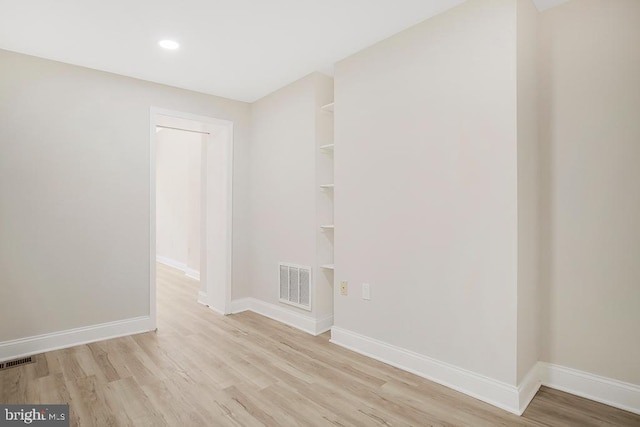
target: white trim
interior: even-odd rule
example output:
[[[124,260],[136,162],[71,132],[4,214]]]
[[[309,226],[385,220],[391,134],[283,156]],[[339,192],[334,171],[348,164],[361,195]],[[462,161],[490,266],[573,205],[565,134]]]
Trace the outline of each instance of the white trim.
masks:
[[[224,202],[226,226],[224,232],[225,255],[224,272],[224,289],[217,289],[213,276],[207,270],[206,266],[210,249],[205,243],[201,249],[202,266],[198,276],[205,284],[206,291],[205,296],[209,298],[207,305],[222,305],[215,310],[230,314],[233,259],[233,151],[234,128],[232,121],[155,107],[151,106],[149,122],[149,161],[150,165],[149,186],[149,218],[150,230],[149,246],[150,260],[149,273],[150,317],[155,327],[157,314],[156,299],[156,274],[155,270],[156,248],[156,158],[156,143],[157,139],[156,128],[160,116],[197,122],[200,128],[195,130],[200,131],[213,129],[213,126],[224,127],[227,131],[224,149],[225,159],[225,198]],[[201,242],[208,242],[208,232],[207,221],[209,216],[205,214],[201,230]],[[209,134],[203,147],[211,145],[212,132],[204,132]],[[223,296],[222,300],[211,301],[217,295]],[[191,276],[186,267],[181,269]],[[206,189],[206,182],[203,182],[203,189]],[[206,168],[207,174],[211,168]]]
[[[251,305],[251,298],[244,298],[240,299],[232,300],[230,309],[232,314],[234,314],[246,311],[250,311]]]
[[[552,388],[635,413],[640,415],[640,386],[549,363],[541,362],[536,363],[522,380],[517,388],[513,386],[423,355],[334,326],[331,330],[331,342],[351,350],[441,384],[518,415],[522,414],[535,396],[541,385]]]
[[[315,336],[319,335],[331,329],[333,322],[333,314],[328,314],[317,318],[293,311],[286,307],[265,302],[254,298],[249,297],[232,301],[231,306],[232,313],[239,313],[245,311],[251,311],[301,330]]]
[[[621,409],[638,414],[640,414],[640,386],[562,366],[539,361],[541,379],[543,385]]]
[[[230,313],[224,313],[220,310],[214,307],[207,304],[206,302],[204,303],[199,300],[198,302],[204,305],[211,310],[220,315],[224,316],[228,314]],[[206,293],[205,296],[206,298]]]
[[[522,415],[535,396],[541,386],[539,361],[530,370],[520,383],[518,387],[519,405],[518,415]]]
[[[200,291],[198,293],[197,302],[203,305],[208,305],[207,302],[207,297],[206,292]]]
[[[315,336],[327,330],[322,331],[322,325],[327,324],[326,316],[320,319],[292,311],[284,307],[262,301],[257,299],[251,298],[251,311],[301,330]],[[332,321],[334,316],[330,315]]]
[[[197,270],[190,268],[186,267],[184,271],[186,276],[195,280],[199,281],[200,279],[200,272]]]
[[[390,344],[385,343],[339,327],[334,326],[331,330],[332,337],[330,341],[335,344],[412,373],[448,387],[515,414],[520,415],[518,388],[503,382],[431,358]]]
[[[187,267],[188,266],[184,263],[180,262],[177,261],[164,256],[156,255],[156,262],[158,262],[186,273]]]
[[[233,273],[233,206],[234,202],[233,181],[234,159],[234,124],[232,121],[224,120],[228,130],[227,143],[228,160],[227,177],[227,231],[226,236],[227,254],[226,261],[227,265],[226,272],[225,301],[224,314],[231,314]]]
[[[3,361],[49,351],[72,347],[93,342],[152,331],[156,329],[150,316],[144,316],[66,330],[8,341],[0,342],[0,361]]]
[[[153,329],[156,329],[157,324],[156,279],[156,206],[156,143],[157,139],[156,130],[156,114],[153,107],[150,109],[149,128],[149,161],[150,165],[149,170],[149,252],[149,316],[153,325]]]
[[[330,331],[333,325],[334,318],[332,314],[327,314],[327,315],[323,317],[316,320],[315,331],[317,332],[313,335],[319,335],[328,331]]]
[[[164,256],[156,255],[156,262],[160,263],[179,270],[183,272],[186,276],[199,281],[200,279],[200,271],[190,268],[184,263],[182,263]]]
[[[209,305],[209,301],[206,292],[202,291],[198,292],[197,302],[205,306],[218,314],[223,315],[230,314],[228,313],[224,313],[216,308]]]

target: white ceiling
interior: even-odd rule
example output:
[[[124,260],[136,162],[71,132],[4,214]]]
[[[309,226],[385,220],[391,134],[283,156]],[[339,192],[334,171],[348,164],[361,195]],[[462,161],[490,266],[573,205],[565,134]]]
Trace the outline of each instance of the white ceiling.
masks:
[[[313,71],[331,73],[335,62],[387,37],[465,1],[460,0],[113,0],[0,0],[0,48],[220,96],[251,102]],[[182,45],[177,51],[168,51],[159,47],[156,42],[165,38],[174,39]],[[539,8],[546,8],[567,0],[534,0]]]

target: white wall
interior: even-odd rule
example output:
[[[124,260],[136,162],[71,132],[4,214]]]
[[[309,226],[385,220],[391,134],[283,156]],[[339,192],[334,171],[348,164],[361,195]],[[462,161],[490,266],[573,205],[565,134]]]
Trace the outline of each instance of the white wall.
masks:
[[[518,385],[540,359],[540,329],[539,240],[539,160],[537,94],[537,25],[538,11],[531,0],[517,0],[517,102],[518,152],[517,156],[518,168],[518,268],[517,291],[517,338],[518,342],[517,351],[518,366],[517,371],[517,379]]]
[[[314,294],[311,313],[278,302],[278,262],[286,262],[314,267],[314,276],[320,274],[316,268],[316,238],[318,231],[316,220],[316,196],[319,190],[316,180],[316,158],[319,154],[316,143],[316,118],[317,108],[322,100],[318,98],[321,82],[330,79],[317,73],[313,73],[255,102],[251,107],[252,118],[250,167],[251,209],[251,237],[250,276],[253,298],[272,304],[278,304],[284,309],[317,317],[330,313],[331,288],[324,287],[323,297]],[[323,89],[330,94],[330,87]]]
[[[5,51],[0,51],[0,267],[2,275],[0,290],[0,342],[45,333],[149,315],[149,141],[150,105],[234,121],[234,195],[233,290],[235,299],[247,295],[247,244],[249,108],[247,104]]]
[[[201,225],[202,175],[202,157],[203,145],[205,142],[205,136],[196,134],[193,134],[193,144],[189,145],[187,164],[187,172],[188,180],[186,184],[188,197],[188,208],[187,221],[188,225],[187,242],[187,256],[186,261],[187,273],[192,276],[194,275],[199,276],[200,270],[201,248],[201,233],[202,229]]]
[[[640,2],[633,0],[579,0],[543,12],[537,20],[528,0],[473,0],[343,60],[336,66],[335,239],[336,282],[349,280],[349,296],[335,294],[336,326],[515,386],[538,359],[640,385],[640,309],[639,225],[640,94]],[[320,175],[318,105],[325,103],[328,81],[318,73],[296,82],[251,105],[0,50],[0,313],[0,341],[148,314],[148,159],[149,105],[235,121],[234,186],[233,299],[249,296],[277,305],[277,264],[280,260],[315,266],[318,258],[319,182],[328,177]],[[539,75],[540,154],[536,147],[536,70]],[[372,284],[372,301],[362,301],[359,290],[363,281]],[[315,307],[314,316],[322,315],[331,298]]]
[[[335,74],[335,226],[336,281],[349,280],[349,296],[335,296],[335,326],[346,329],[512,385],[516,384],[517,189],[516,70],[516,3],[509,0],[469,1],[337,63]],[[371,302],[360,299],[360,288],[363,281],[371,284]]]
[[[543,177],[543,248],[544,332],[545,344],[543,360],[553,363],[640,385],[640,118],[640,2],[633,0],[580,0],[540,13],[540,104]]]
[[[198,133],[158,128],[156,144],[156,253],[162,259],[169,260],[175,265],[181,265],[192,274],[200,272],[200,249],[201,169],[201,156],[203,136]]]

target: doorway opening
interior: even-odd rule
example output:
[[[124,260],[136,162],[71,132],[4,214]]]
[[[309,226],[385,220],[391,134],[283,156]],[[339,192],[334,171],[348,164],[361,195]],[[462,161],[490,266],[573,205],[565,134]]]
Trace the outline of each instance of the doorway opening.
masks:
[[[201,246],[200,241],[201,219],[201,176],[202,150],[207,134],[170,128],[160,125],[156,127],[156,261],[179,270],[192,280],[200,281],[200,266]]]
[[[171,265],[184,271],[188,276],[200,280],[200,289],[196,298],[202,304],[221,314],[229,314],[231,301],[232,237],[232,195],[233,123],[229,121],[152,107],[150,118],[150,314],[155,328],[157,324],[156,279],[156,260]]]

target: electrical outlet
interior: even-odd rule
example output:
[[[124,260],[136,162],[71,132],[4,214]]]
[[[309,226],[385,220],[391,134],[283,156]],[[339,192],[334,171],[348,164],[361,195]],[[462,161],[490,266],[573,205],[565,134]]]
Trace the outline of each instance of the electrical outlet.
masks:
[[[363,283],[362,286],[362,299],[366,300],[370,300],[371,299],[370,292],[370,284],[366,283]]]
[[[341,295],[345,296],[348,295],[348,283],[347,281],[343,281],[341,282],[340,291]]]

